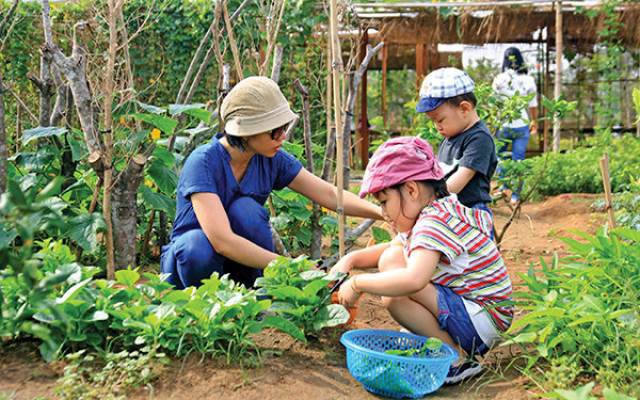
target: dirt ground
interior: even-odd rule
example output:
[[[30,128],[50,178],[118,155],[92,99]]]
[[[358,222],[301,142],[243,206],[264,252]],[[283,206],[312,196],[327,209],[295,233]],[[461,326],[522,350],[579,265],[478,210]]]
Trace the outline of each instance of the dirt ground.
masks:
[[[140,389],[130,395],[130,399],[223,399],[227,400],[338,399],[372,399],[377,398],[364,390],[350,375],[346,368],[344,350],[339,343],[341,328],[324,332],[323,337],[304,346],[279,333],[263,334],[258,340],[263,349],[263,366],[259,368],[243,368],[225,365],[219,361],[204,360],[194,357],[174,361],[152,386]],[[519,218],[514,221],[503,241],[502,250],[514,283],[520,283],[517,272],[525,272],[531,263],[537,264],[540,257],[550,258],[554,252],[564,255],[564,245],[557,237],[570,236],[573,228],[593,232],[605,219],[604,214],[591,212],[590,205],[599,197],[594,195],[564,194],[540,202],[525,205]],[[41,361],[37,353],[29,346],[12,346],[0,349],[0,399],[32,399],[36,397],[54,398],[53,389],[61,372],[60,365],[50,366]],[[526,380],[513,369],[504,368],[510,361],[509,349],[501,348],[490,353],[486,361],[487,371],[483,376],[458,386],[442,388],[428,399],[483,399],[514,400],[534,398],[534,394],[527,386]],[[380,305],[379,298],[367,296],[360,301],[357,319],[350,328],[399,328]],[[510,215],[510,209],[504,204],[494,209],[498,232]]]

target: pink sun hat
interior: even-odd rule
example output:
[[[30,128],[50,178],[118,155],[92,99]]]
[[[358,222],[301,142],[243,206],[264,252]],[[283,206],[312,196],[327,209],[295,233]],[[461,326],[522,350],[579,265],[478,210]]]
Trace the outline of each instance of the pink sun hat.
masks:
[[[443,178],[444,174],[435,157],[432,148],[428,142],[421,138],[405,136],[391,139],[382,144],[373,155],[366,169],[363,179],[359,196],[363,198],[368,195],[407,181],[438,180]]]

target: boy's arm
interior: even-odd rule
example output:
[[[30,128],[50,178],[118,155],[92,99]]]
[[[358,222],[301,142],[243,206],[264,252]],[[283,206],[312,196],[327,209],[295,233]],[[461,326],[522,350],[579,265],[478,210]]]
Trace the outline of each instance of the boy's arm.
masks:
[[[460,166],[455,173],[452,174],[447,180],[447,188],[450,193],[460,193],[476,174],[476,171],[470,168],[466,167]]]
[[[441,255],[439,251],[424,249],[417,249],[412,252],[407,264],[406,268],[400,268],[373,274],[366,274],[358,275],[353,277],[342,285],[345,290],[354,289],[358,291],[370,293],[382,296],[405,296],[416,292],[427,286],[433,275]]]

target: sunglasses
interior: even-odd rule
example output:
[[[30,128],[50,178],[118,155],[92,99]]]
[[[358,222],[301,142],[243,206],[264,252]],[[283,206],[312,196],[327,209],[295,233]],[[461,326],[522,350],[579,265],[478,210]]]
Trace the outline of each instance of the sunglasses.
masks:
[[[270,135],[271,139],[275,141],[280,139],[286,132],[288,127],[288,123],[284,125],[279,127],[272,130],[271,129]]]

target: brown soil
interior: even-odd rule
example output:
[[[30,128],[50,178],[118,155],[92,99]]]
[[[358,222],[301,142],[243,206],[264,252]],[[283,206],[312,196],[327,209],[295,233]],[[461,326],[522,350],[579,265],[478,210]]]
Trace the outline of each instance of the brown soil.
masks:
[[[130,395],[130,399],[214,399],[237,400],[300,399],[372,399],[377,398],[363,390],[346,369],[344,351],[339,342],[340,328],[323,332],[323,337],[304,346],[279,333],[270,332],[258,338],[260,346],[265,349],[262,354],[263,366],[258,368],[242,368],[238,366],[228,366],[218,360],[204,360],[194,357],[173,361],[152,387],[140,389]],[[605,219],[604,214],[591,212],[590,206],[598,196],[569,194],[550,198],[543,202],[525,205],[519,218],[514,221],[503,241],[502,250],[515,283],[520,282],[516,272],[525,272],[531,263],[537,264],[540,257],[550,258],[555,251],[563,255],[564,245],[557,237],[571,235],[571,230],[578,229],[593,232]],[[36,397],[54,398],[53,389],[61,372],[61,365],[47,365],[41,361],[33,345],[20,344],[3,347],[0,351],[0,399],[32,399]],[[458,386],[441,388],[431,399],[495,399],[514,400],[534,398],[534,394],[528,391],[526,380],[513,369],[504,367],[510,362],[509,349],[502,348],[491,352],[487,358],[488,372],[479,378]],[[380,305],[379,298],[368,296],[361,300],[353,328],[399,328]],[[495,209],[496,225],[499,231],[511,213],[504,203]]]

